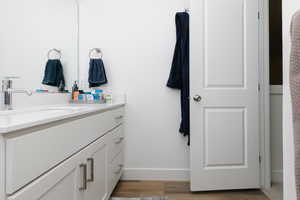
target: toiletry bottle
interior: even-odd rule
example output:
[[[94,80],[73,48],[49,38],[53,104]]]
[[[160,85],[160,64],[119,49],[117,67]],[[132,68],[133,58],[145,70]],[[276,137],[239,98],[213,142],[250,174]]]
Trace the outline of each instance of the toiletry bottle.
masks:
[[[76,102],[78,101],[79,89],[77,83],[77,81],[75,81],[72,88],[72,99],[75,103]]]

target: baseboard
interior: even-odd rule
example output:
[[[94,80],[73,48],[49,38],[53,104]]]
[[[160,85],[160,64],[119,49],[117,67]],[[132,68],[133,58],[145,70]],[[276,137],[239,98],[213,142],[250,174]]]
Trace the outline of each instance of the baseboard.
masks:
[[[162,168],[164,169],[158,168],[125,168],[123,173],[122,180],[145,180],[150,181],[148,180],[159,181],[189,181],[190,179],[190,170],[188,169],[168,169]]]
[[[272,173],[272,182],[275,183],[283,183],[283,171],[281,170],[273,170]]]

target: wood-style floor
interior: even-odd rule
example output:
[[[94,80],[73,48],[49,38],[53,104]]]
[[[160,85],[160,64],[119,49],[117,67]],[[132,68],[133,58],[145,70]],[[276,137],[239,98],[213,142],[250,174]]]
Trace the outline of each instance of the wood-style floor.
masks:
[[[111,197],[125,197],[132,198],[137,197],[135,198],[142,197],[166,197],[170,200],[270,200],[259,190],[249,190],[231,191],[209,192],[193,193],[189,192],[189,182],[172,182],[150,181],[121,181],[116,188]]]

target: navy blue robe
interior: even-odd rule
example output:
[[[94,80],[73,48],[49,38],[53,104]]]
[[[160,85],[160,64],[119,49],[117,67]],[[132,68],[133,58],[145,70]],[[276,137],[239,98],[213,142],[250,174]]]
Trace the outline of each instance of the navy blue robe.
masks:
[[[167,85],[168,87],[181,90],[181,122],[179,131],[185,136],[188,136],[188,144],[190,144],[190,105],[189,98],[190,94],[189,77],[189,22],[189,14],[186,12],[181,12],[176,14],[176,18],[177,40],[171,70],[169,78]]]

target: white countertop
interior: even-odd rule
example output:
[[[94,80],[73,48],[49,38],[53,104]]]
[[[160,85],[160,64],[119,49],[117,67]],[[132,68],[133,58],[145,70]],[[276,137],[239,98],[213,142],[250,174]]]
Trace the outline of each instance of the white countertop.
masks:
[[[26,109],[21,109],[10,111],[0,111],[0,134],[5,134],[23,129],[25,129],[57,121],[79,116],[92,113],[108,111],[118,107],[124,106],[126,102],[115,102],[111,104],[68,104],[56,105],[42,106],[34,107]]]

